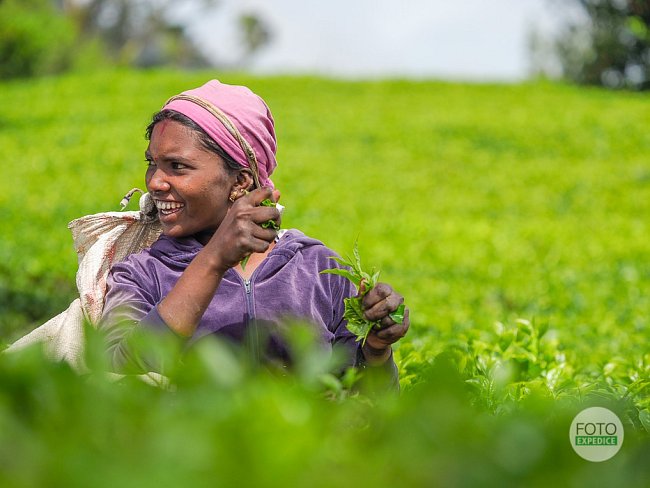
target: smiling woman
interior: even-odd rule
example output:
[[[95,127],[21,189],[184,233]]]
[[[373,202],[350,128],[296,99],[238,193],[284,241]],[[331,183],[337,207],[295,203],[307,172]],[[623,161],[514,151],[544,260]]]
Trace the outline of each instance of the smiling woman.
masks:
[[[237,185],[251,184],[247,173],[241,172],[241,182],[236,182],[240,172],[229,171],[223,158],[199,145],[197,132],[174,120],[164,120],[153,126],[151,141],[146,153],[148,164],[146,175],[146,184],[156,206],[164,232],[171,237],[180,237],[196,234],[199,241],[205,245],[224,217],[227,206],[222,204],[228,200],[231,189]]]
[[[280,332],[281,325],[289,319],[298,319],[313,325],[320,341],[332,350],[339,350],[346,366],[371,366],[389,372],[393,385],[398,383],[391,345],[406,334],[409,324],[407,312],[402,323],[397,323],[389,316],[402,304],[402,297],[385,284],[378,285],[363,297],[363,312],[368,320],[380,322],[381,328],[373,331],[362,346],[347,328],[344,316],[344,299],[354,295],[355,290],[343,276],[320,273],[338,264],[330,258],[336,254],[318,241],[295,229],[277,231],[263,223],[270,221],[280,224],[280,211],[262,202],[277,202],[280,196],[269,177],[276,166],[276,143],[273,118],[264,101],[245,87],[227,85],[214,80],[203,86],[172,98],[154,117],[148,128],[146,185],[157,211],[163,234],[152,246],[113,266],[108,277],[105,306],[100,326],[106,331],[114,366],[119,369],[142,364],[129,339],[150,330],[165,331],[191,343],[211,334],[240,343],[252,336],[261,344],[260,361],[291,365],[292,358]],[[240,263],[245,259],[249,261],[244,270]]]

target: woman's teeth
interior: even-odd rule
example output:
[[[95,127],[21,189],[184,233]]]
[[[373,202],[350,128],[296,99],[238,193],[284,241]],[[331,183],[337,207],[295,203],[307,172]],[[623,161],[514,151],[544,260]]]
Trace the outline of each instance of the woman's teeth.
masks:
[[[164,216],[175,212],[184,207],[184,204],[176,202],[160,201],[156,201],[156,206],[159,212],[161,212]]]

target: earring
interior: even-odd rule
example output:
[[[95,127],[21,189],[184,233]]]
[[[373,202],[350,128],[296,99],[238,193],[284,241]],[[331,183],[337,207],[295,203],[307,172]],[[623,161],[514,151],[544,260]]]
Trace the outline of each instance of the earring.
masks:
[[[233,203],[236,201],[237,197],[237,192],[233,190],[230,194],[229,199],[230,202]]]

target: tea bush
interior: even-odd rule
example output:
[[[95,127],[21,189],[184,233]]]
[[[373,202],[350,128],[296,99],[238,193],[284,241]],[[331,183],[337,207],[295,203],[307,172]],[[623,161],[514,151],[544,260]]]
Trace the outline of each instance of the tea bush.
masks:
[[[7,343],[65,308],[74,295],[76,261],[66,223],[81,215],[115,209],[124,192],[144,184],[144,129],[152,113],[171,95],[215,77],[249,86],[269,103],[275,118],[279,141],[279,166],[274,178],[286,207],[282,227],[296,227],[347,255],[357,239],[364,263],[382,270],[381,278],[403,293],[411,310],[412,331],[396,348],[403,395],[374,398],[354,394],[332,376],[278,378],[241,372],[237,359],[211,367],[198,360],[180,373],[176,392],[168,392],[128,379],[111,384],[99,372],[78,378],[63,365],[44,364],[37,354],[0,358],[2,381],[0,469],[6,486],[202,484],[239,479],[257,485],[298,484],[395,484],[579,486],[592,482],[643,486],[648,478],[650,415],[650,355],[648,350],[650,303],[650,248],[647,244],[650,191],[650,109],[648,96],[540,83],[488,85],[396,80],[347,82],[316,78],[260,77],[210,72],[118,71],[0,83],[0,146],[5,157],[5,177],[0,180],[0,308],[0,339]],[[572,416],[589,404],[607,406],[618,413],[626,429],[625,445],[612,460],[594,465],[575,456],[566,438]],[[210,376],[224,368],[232,373],[231,382]],[[329,384],[328,401],[314,385]]]

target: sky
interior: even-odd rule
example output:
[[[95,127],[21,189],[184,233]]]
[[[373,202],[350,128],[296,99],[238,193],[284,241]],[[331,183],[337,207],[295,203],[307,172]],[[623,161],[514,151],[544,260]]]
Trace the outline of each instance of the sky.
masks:
[[[393,77],[432,78],[470,80],[519,80],[527,78],[531,70],[528,42],[531,31],[551,32],[559,23],[552,9],[552,0],[331,0],[323,1],[291,0],[221,0],[213,13],[199,16],[199,20],[193,22],[191,32],[200,42],[208,56],[222,64],[235,63],[242,55],[241,38],[235,28],[238,14],[251,12],[259,15],[269,27],[273,37],[269,44],[257,52],[248,61],[245,67],[254,72],[267,74],[280,73],[311,73],[348,78]]]

